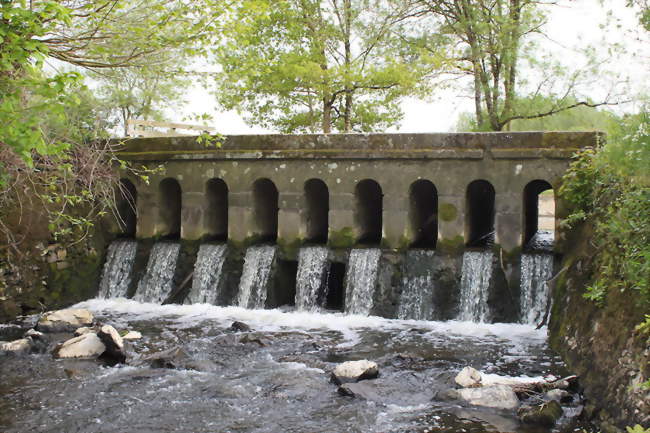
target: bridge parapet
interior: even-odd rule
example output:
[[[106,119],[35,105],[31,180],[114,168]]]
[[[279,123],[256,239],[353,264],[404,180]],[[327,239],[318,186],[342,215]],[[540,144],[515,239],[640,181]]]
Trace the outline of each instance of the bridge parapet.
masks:
[[[498,133],[400,134],[262,135],[226,136],[218,149],[198,143],[195,137],[138,138],[127,141],[117,153],[121,158],[151,166],[163,164],[164,172],[152,176],[148,185],[134,178],[130,179],[137,192],[137,236],[142,238],[158,236],[179,236],[185,240],[214,236],[214,227],[223,227],[218,237],[237,243],[277,240],[279,244],[292,245],[309,240],[311,232],[326,233],[324,241],[335,247],[346,247],[361,243],[380,243],[387,248],[457,245],[481,246],[483,241],[493,241],[509,252],[521,247],[536,228],[537,196],[547,188],[557,190],[574,152],[583,147],[596,145],[604,139],[600,132],[506,132]],[[326,188],[306,188],[310,179],[320,179]],[[208,185],[217,178],[225,185],[216,192]],[[431,186],[414,187],[417,181],[429,181]],[[483,181],[476,188],[468,188],[475,181]]]

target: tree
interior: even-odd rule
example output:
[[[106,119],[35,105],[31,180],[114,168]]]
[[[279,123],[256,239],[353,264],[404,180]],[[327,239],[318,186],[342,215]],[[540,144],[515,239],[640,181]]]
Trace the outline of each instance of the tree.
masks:
[[[406,10],[399,2],[359,0],[245,0],[235,5],[229,13],[224,32],[224,41],[217,51],[217,60],[223,69],[218,78],[218,100],[225,109],[236,109],[250,113],[248,121],[287,132],[304,131],[371,131],[395,124],[402,117],[398,104],[402,97],[419,92],[425,85],[423,79],[430,70],[422,56],[418,56],[396,37],[394,30]]]
[[[99,85],[97,90],[102,102],[107,108],[107,115],[115,120],[122,128],[124,136],[128,136],[128,122],[133,119],[152,120],[164,120],[163,112],[165,108],[182,106],[185,102],[183,96],[191,82],[186,75],[169,73],[165,68],[134,67],[127,68],[117,68],[105,71],[100,75],[95,75]]]
[[[423,18],[428,29],[423,35],[413,38],[413,42],[424,48],[431,46],[430,40],[434,41],[433,50],[439,51],[440,34],[448,36],[450,57],[450,73],[471,76],[473,85],[474,112],[477,123],[484,129],[499,131],[514,120],[540,118],[580,106],[591,107],[617,103],[610,92],[598,103],[579,97],[579,85],[592,71],[597,62],[592,58],[589,67],[575,69],[570,73],[552,58],[545,58],[534,42],[533,35],[542,35],[545,22],[544,6],[554,4],[554,1],[524,0],[413,0],[411,16]],[[539,96],[550,96],[556,102],[543,112],[524,103],[535,100]],[[537,78],[537,84],[528,81],[526,89],[522,88],[522,70],[528,75]],[[524,60],[529,68],[524,69]]]

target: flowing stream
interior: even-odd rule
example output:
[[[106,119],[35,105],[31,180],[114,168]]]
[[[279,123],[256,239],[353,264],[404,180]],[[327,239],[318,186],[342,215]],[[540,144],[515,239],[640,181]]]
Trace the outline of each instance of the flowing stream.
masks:
[[[299,252],[298,267],[296,282],[296,288],[295,305],[297,310],[306,311],[317,311],[324,306],[327,294],[327,279],[329,267],[328,259],[329,249],[325,247],[314,246],[301,248]]]
[[[520,299],[521,323],[537,325],[542,322],[547,309],[547,303],[549,300],[549,288],[547,282],[553,276],[553,264],[554,258],[553,254],[545,253],[526,253],[521,255],[521,290]]]
[[[137,242],[133,240],[116,240],[111,243],[108,248],[100,282],[98,297],[103,298],[107,298],[126,297],[132,280],[133,263],[135,259],[137,248]]]
[[[489,312],[488,303],[489,289],[493,268],[493,251],[467,251],[463,254],[462,273],[460,287],[460,305],[458,319],[463,321],[486,322],[489,320]]]
[[[349,314],[369,315],[373,307],[373,298],[377,283],[380,259],[381,259],[381,250],[376,248],[369,248],[367,249],[355,249],[351,250],[349,258],[345,281],[345,289],[346,293],[345,302],[345,312]]]
[[[75,306],[92,310],[97,321],[115,326],[119,330],[138,330],[144,338],[127,342],[129,365],[108,367],[95,360],[54,360],[50,354],[3,357],[0,361],[0,431],[7,433],[38,432],[130,433],[141,432],[215,432],[270,433],[286,432],[421,433],[494,432],[543,433],[581,431],[579,426],[570,425],[568,416],[577,414],[577,405],[567,405],[560,426],[552,430],[520,423],[515,412],[473,406],[439,397],[442,392],[454,387],[453,376],[467,364],[479,369],[489,377],[500,375],[518,381],[536,381],[548,374],[563,376],[568,373],[559,359],[546,345],[546,332],[529,325],[389,320],[371,316],[272,310],[257,310],[201,304],[187,305],[142,304],[128,299],[93,300]],[[352,398],[339,395],[336,386],[329,381],[329,372],[340,362],[367,358],[379,364],[380,378],[360,382],[367,398]],[[154,368],[134,361],[141,357],[176,347],[184,349],[189,360],[176,369]],[[29,323],[0,327],[0,341],[9,333],[19,334],[34,323]],[[235,320],[248,324],[253,329],[243,332],[229,329]]]
[[[408,250],[406,254],[404,266],[403,288],[399,303],[398,318],[401,319],[430,320],[434,318],[435,310],[434,300],[435,282],[433,273],[434,273],[435,250]]]
[[[171,293],[173,289],[173,279],[180,250],[180,243],[160,242],[154,244],[150,253],[145,274],[139,282],[138,286],[134,299],[141,302],[161,303],[165,301]]]
[[[217,304],[221,287],[221,283],[223,267],[226,258],[227,248],[227,244],[202,244],[199,249],[195,263],[191,289],[185,300],[186,304],[202,303]]]
[[[249,247],[246,251],[243,270],[239,286],[237,305],[246,308],[264,308],[275,262],[277,246],[262,245]]]

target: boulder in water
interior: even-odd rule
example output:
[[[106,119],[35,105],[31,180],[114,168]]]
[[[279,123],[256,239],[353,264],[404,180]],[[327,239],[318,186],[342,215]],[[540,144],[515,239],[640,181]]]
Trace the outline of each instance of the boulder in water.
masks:
[[[456,383],[460,386],[464,388],[471,388],[480,387],[482,384],[482,377],[481,373],[477,370],[473,368],[468,366],[463,368],[454,379]]]
[[[53,356],[56,358],[97,358],[105,352],[106,347],[96,333],[88,333],[83,335],[70,339],[59,345],[53,350]]]
[[[124,363],[126,360],[126,355],[124,349],[124,344],[122,338],[114,327],[109,325],[104,325],[97,333],[97,335],[106,348],[106,349],[102,356],[120,363]]]
[[[525,423],[539,425],[545,427],[553,427],[557,421],[563,415],[563,409],[557,401],[553,400],[540,405],[523,407],[518,410],[518,415],[521,421]]]
[[[357,382],[362,380],[378,378],[379,372],[378,367],[376,363],[368,360],[359,360],[357,361],[349,361],[338,365],[331,373],[331,381],[338,385],[341,385],[345,383],[350,383]]]
[[[80,327],[91,325],[93,322],[94,318],[91,312],[85,309],[65,309],[63,310],[53,311],[44,313],[39,320],[36,326],[36,330],[44,332],[70,332],[75,330]]]
[[[239,321],[234,321],[236,322],[233,322],[229,329],[233,331],[240,332],[247,332],[251,331],[251,330],[250,326],[244,323]]]
[[[194,360],[186,351],[179,347],[170,349],[145,356],[135,361],[134,364],[138,366],[147,365],[152,368],[157,369],[163,368],[168,369],[183,369],[201,371],[212,371],[216,370],[215,364],[208,360]]]
[[[255,343],[259,345],[261,347],[265,347],[269,345],[265,342],[265,341],[258,337],[255,337],[250,334],[246,334],[240,338],[239,342],[244,344],[249,343]]]
[[[519,405],[519,400],[512,388],[506,385],[497,385],[475,388],[464,388],[456,390],[450,390],[446,396],[466,401],[471,405],[502,409],[516,409]]]
[[[372,385],[372,383],[345,383],[338,388],[338,392],[340,395],[363,399],[377,402],[382,400],[380,396],[376,391]]]
[[[142,338],[142,334],[140,332],[136,331],[129,331],[123,336],[122,337],[123,340],[135,340],[140,339]]]
[[[29,353],[32,347],[32,343],[30,338],[24,338],[13,341],[0,343],[0,351],[11,352],[17,354],[22,354]]]

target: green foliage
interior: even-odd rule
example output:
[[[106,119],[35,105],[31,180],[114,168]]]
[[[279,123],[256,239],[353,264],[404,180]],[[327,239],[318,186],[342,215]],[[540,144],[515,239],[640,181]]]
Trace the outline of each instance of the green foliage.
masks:
[[[359,0],[334,0],[328,3],[312,0],[245,0],[234,3],[224,27],[224,42],[216,50],[217,60],[222,69],[218,79],[217,98],[222,107],[250,113],[247,122],[286,132],[372,131],[384,129],[397,123],[403,117],[399,105],[402,97],[420,92],[427,85],[423,77],[431,67],[423,55],[417,55],[392,32],[404,9],[400,2]]]
[[[579,153],[567,173],[560,191],[561,196],[573,205],[575,210],[564,223],[569,226],[588,219],[595,227],[595,236],[591,241],[598,251],[595,261],[597,271],[591,285],[587,290],[585,297],[599,304],[605,303],[607,292],[611,290],[633,290],[642,305],[650,307],[650,177],[647,169],[650,165],[650,117],[647,111],[625,119],[620,132],[612,134],[612,140],[597,149],[586,149]]]
[[[627,433],[650,433],[650,429],[647,429],[642,426],[638,424],[632,427],[626,427],[626,429]]]

